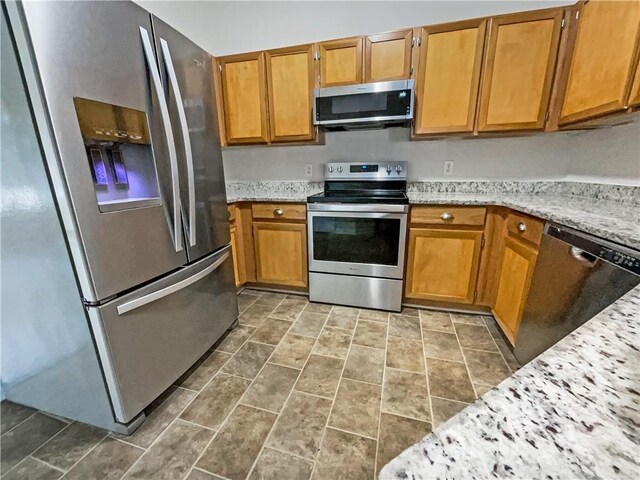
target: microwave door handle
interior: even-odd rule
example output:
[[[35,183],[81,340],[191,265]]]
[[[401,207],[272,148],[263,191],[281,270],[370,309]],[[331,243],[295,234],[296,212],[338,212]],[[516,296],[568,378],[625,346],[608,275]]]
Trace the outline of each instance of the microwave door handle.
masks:
[[[229,257],[230,253],[227,250],[223,255],[212,264],[201,271],[183,280],[154,292],[137,298],[118,306],[117,311],[119,316],[170,295],[195,283],[210,274],[222,265]]]
[[[168,44],[162,37],[160,41],[162,51],[162,55],[169,79],[169,83],[175,98],[180,126],[182,132],[187,168],[189,204],[188,209],[188,234],[190,246],[196,246],[196,240],[195,201],[195,180],[193,159],[190,138],[184,105],[175,70]]]
[[[154,89],[157,96],[168,149],[172,179],[173,211],[173,239],[175,251],[179,252],[183,250],[180,213],[180,206],[179,185],[177,155],[169,114],[167,103],[165,97],[151,44],[149,35],[146,29],[140,26],[140,34],[142,42],[144,54],[150,74]]]

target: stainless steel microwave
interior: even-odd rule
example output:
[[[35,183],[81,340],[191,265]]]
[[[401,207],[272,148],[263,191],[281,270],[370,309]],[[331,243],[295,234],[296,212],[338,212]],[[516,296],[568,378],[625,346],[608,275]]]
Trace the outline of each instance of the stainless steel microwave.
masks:
[[[414,80],[402,80],[398,81],[382,82],[314,89],[314,124],[319,125],[328,130],[341,130],[363,128],[382,128],[393,125],[408,125],[413,116],[414,98]]]

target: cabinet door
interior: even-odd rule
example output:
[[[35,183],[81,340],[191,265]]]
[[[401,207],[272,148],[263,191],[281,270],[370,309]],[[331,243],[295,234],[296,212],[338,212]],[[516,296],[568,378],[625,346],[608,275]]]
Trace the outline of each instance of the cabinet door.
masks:
[[[319,44],[320,66],[320,83],[321,87],[327,87],[344,85],[357,84],[362,82],[363,74],[362,62],[363,62],[363,37],[353,37],[332,41],[324,42]]]
[[[639,62],[636,69],[635,77],[632,88],[630,94],[628,102],[627,101],[628,106],[640,106],[640,62]]]
[[[254,222],[253,226],[257,276],[257,282],[303,287],[308,286],[306,225],[299,223]]]
[[[238,248],[239,244],[237,236],[237,228],[235,224],[230,225],[231,248],[233,260],[233,264],[235,283],[236,287],[238,287],[244,283],[241,277],[239,265],[239,255]]]
[[[314,82],[312,44],[303,46],[274,50],[266,52],[267,83],[268,89],[270,129],[270,138],[272,142],[305,140],[311,140],[314,136],[314,130],[312,122],[312,97]]]
[[[490,24],[482,76],[481,97],[478,124],[478,131],[493,131],[539,129],[544,127],[558,51],[558,46],[563,14],[563,9],[521,13],[492,18]]]
[[[268,139],[268,124],[266,106],[266,90],[264,52],[253,53],[223,57],[219,59],[222,70],[222,85],[224,105],[226,139],[228,144],[266,143]]]
[[[469,304],[473,303],[482,241],[483,231],[411,228],[409,232],[409,248],[405,295],[409,298],[465,303]]]
[[[624,107],[634,74],[633,68],[640,30],[640,1],[603,1],[591,0],[580,8],[578,20],[575,24],[577,30],[559,123],[564,124],[619,110]]]
[[[492,311],[507,337],[514,343],[516,338],[519,325],[528,293],[534,266],[537,256],[537,250],[520,241],[508,236],[504,240],[497,291]]]
[[[422,28],[419,67],[417,82],[417,100],[415,120],[415,134],[421,134],[452,132],[469,132],[473,130],[474,125],[486,26],[486,21],[481,19]]]
[[[413,31],[411,29],[369,36],[365,40],[365,82],[386,81],[405,79],[410,78],[412,41]]]

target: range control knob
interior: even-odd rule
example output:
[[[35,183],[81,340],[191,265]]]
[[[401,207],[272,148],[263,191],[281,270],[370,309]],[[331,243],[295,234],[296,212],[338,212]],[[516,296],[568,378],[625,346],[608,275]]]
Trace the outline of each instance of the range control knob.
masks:
[[[338,172],[342,172],[343,170],[344,169],[340,166],[338,166],[337,169]]]
[[[330,167],[329,165],[328,170],[331,174],[334,170],[335,169],[331,166]]]
[[[387,173],[391,173],[392,169],[393,168],[389,165],[387,165],[386,169]]]
[[[397,165],[399,166],[396,166],[396,170],[398,173],[402,171],[403,169],[401,165]]]

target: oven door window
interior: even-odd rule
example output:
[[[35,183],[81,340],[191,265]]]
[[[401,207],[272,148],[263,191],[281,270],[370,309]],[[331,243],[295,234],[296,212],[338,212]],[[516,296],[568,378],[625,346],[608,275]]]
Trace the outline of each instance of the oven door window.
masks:
[[[401,223],[400,219],[344,217],[327,217],[313,217],[313,258],[318,261],[339,262],[393,266],[398,265],[399,243]]]

